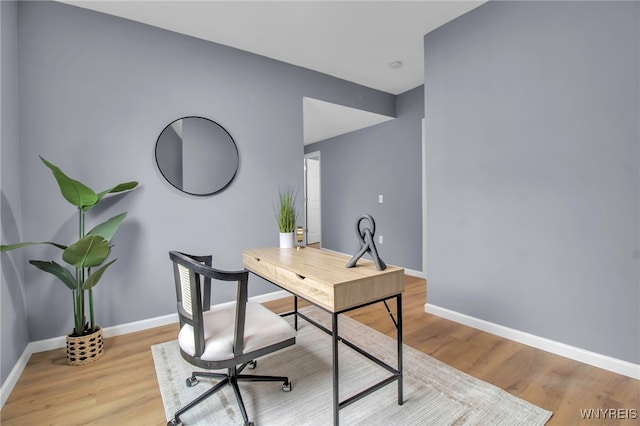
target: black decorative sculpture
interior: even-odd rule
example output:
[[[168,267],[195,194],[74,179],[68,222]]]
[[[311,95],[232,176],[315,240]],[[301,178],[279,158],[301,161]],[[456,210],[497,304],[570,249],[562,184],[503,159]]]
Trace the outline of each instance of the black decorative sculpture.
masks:
[[[345,265],[349,268],[356,266],[356,262],[366,253],[369,253],[375,263],[377,270],[382,270],[386,269],[386,264],[380,259],[374,242],[375,226],[375,222],[372,216],[368,214],[364,214],[358,219],[355,226],[356,234],[361,244],[361,247],[357,254]],[[360,228],[360,224],[364,219],[368,220],[370,225],[371,229],[366,227],[361,230]]]

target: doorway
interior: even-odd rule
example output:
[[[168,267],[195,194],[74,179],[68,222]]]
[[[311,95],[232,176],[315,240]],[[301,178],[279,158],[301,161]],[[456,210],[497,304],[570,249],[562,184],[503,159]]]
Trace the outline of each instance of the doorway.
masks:
[[[321,199],[320,176],[320,151],[309,153],[304,156],[304,213],[305,219],[306,245],[317,244],[321,246]]]

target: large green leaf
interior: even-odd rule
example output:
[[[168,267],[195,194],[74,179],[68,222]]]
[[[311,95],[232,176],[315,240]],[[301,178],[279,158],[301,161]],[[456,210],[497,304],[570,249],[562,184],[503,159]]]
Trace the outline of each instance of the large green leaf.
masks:
[[[95,204],[88,206],[84,207],[83,209],[85,212],[89,210],[99,203],[99,202],[105,195],[123,192],[133,189],[138,186],[138,181],[132,181],[130,182],[122,183],[112,188],[103,191],[97,194],[97,200]]]
[[[64,198],[76,207],[81,208],[94,205],[98,200],[97,194],[91,189],[80,182],[69,177],[65,174],[56,166],[49,162],[41,156],[40,158],[43,162],[52,172],[59,186],[61,192]]]
[[[76,283],[74,277],[69,270],[57,263],[53,261],[48,261],[30,260],[29,263],[46,272],[50,273],[54,275],[62,281],[66,286],[72,290],[76,290]]]
[[[127,213],[125,212],[113,217],[102,223],[93,228],[87,235],[98,235],[102,236],[105,240],[110,241],[117,230],[120,224],[125,217]]]
[[[107,268],[118,259],[114,259],[91,273],[91,274],[85,281],[82,286],[83,290],[88,290],[94,287],[98,282]]]
[[[47,244],[52,245],[59,248],[63,250],[67,248],[67,246],[52,242],[27,242],[23,243],[20,243],[8,245],[0,245],[0,252],[3,252],[12,250],[28,246],[34,245]]]
[[[108,256],[110,251],[109,242],[100,235],[88,235],[69,246],[63,253],[62,257],[64,261],[76,267],[81,268],[99,266]]]
[[[105,195],[110,194],[122,192],[126,191],[131,190],[138,186],[138,182],[136,181],[132,181],[128,182],[122,183],[114,187],[101,192],[97,194],[98,200],[99,200],[105,196]]]

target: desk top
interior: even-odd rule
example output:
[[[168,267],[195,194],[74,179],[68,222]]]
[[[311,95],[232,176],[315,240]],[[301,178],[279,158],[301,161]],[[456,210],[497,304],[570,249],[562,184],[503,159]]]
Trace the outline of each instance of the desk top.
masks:
[[[297,250],[296,248],[284,249],[274,247],[270,248],[243,250],[243,264],[245,268],[290,292],[332,312],[339,312],[347,309],[383,299],[401,293],[404,289],[404,269],[389,265],[382,271],[378,271],[372,261],[365,259],[360,259],[355,267],[351,268],[344,267],[351,257],[319,249],[307,248]]]

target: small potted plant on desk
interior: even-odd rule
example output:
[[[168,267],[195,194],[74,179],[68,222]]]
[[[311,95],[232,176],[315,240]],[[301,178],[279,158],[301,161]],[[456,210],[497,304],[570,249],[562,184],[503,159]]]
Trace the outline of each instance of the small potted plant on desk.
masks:
[[[280,234],[280,248],[292,248],[294,245],[294,234],[297,214],[295,205],[296,193],[294,189],[289,187],[279,193],[279,204],[275,212]]]
[[[121,213],[94,227],[89,232],[85,232],[85,213],[96,205],[107,195],[131,190],[138,186],[138,182],[133,181],[120,184],[101,192],[97,193],[82,183],[68,177],[55,165],[40,157],[42,161],[52,172],[58,184],[63,197],[78,209],[78,239],[69,246],[53,242],[29,242],[0,246],[2,252],[39,244],[49,244],[62,250],[62,260],[75,269],[74,274],[66,267],[54,261],[30,260],[30,264],[55,276],[72,291],[74,327],[73,331],[67,335],[67,360],[70,365],[82,365],[99,359],[103,354],[103,345],[102,328],[95,323],[93,294],[92,289],[97,284],[108,267],[114,263],[116,259],[106,262],[110,252],[110,241],[127,213]],[[85,313],[87,304],[89,315],[88,322]]]

